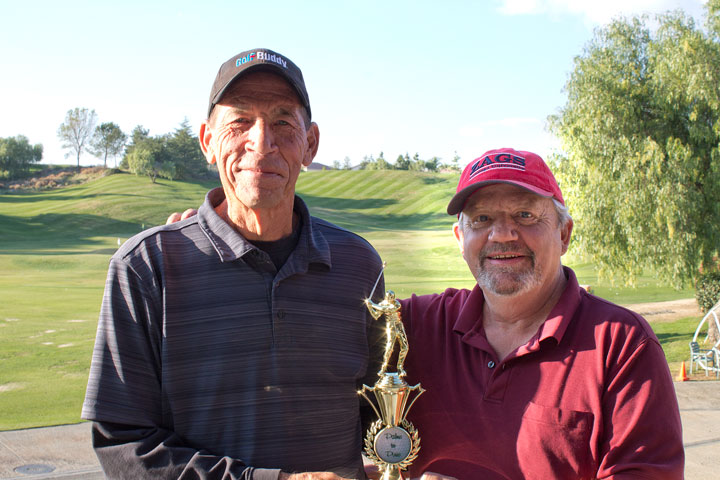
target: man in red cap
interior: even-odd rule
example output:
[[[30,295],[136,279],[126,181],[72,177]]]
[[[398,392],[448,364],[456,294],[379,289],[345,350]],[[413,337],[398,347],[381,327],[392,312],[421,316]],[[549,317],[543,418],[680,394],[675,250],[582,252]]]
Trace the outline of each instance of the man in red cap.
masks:
[[[464,259],[478,283],[473,290],[449,289],[438,295],[415,296],[402,302],[402,316],[411,348],[406,361],[409,383],[421,382],[427,392],[409,414],[424,441],[420,455],[411,468],[412,477],[431,470],[462,479],[560,479],[627,478],[682,479],[684,459],[679,411],[669,369],[659,343],[647,322],[635,313],[591,295],[580,287],[573,271],[560,262],[569,245],[573,225],[557,183],[546,163],[536,154],[506,148],[487,152],[466,166],[447,211],[459,218],[453,230]]]

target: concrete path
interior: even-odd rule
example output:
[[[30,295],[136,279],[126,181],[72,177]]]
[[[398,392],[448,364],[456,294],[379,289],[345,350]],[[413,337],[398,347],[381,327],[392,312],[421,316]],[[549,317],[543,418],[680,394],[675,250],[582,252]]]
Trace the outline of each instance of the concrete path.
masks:
[[[73,425],[0,432],[0,480],[36,479],[97,480],[104,478],[90,443],[90,423]],[[705,480],[711,478],[718,478],[720,469],[720,382],[714,381],[675,382],[683,423],[686,454],[686,480]]]
[[[89,480],[104,479],[103,475],[91,445],[90,436],[90,423],[80,423],[82,424],[0,432],[0,479],[50,479]]]
[[[683,426],[683,436],[686,458],[685,478],[689,480],[705,480],[720,477],[720,381],[691,381],[689,382],[675,382],[675,387],[678,398]]]

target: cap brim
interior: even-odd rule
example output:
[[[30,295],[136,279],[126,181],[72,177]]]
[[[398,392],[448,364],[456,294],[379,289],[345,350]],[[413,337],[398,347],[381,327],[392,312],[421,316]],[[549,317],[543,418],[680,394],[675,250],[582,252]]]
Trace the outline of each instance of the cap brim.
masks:
[[[547,198],[553,198],[553,193],[525,183],[524,182],[504,180],[488,180],[471,184],[455,194],[448,204],[447,211],[448,215],[457,215],[463,210],[469,197],[482,187],[492,184],[497,184],[502,183],[514,185],[525,189],[531,192]]]

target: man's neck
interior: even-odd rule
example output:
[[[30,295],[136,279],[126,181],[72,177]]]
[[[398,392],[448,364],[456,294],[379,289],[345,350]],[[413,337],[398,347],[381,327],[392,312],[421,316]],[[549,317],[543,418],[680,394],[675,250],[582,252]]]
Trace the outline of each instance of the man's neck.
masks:
[[[273,241],[286,237],[292,234],[294,226],[297,222],[293,209],[295,199],[270,209],[251,209],[241,205],[232,205],[225,199],[222,203],[216,206],[215,210],[218,215],[248,240]]]
[[[540,288],[510,296],[494,294],[490,292],[484,292],[485,303],[483,307],[483,326],[488,340],[501,359],[532,338],[557,303],[563,292],[567,283],[562,266],[558,274],[551,283],[544,288]]]

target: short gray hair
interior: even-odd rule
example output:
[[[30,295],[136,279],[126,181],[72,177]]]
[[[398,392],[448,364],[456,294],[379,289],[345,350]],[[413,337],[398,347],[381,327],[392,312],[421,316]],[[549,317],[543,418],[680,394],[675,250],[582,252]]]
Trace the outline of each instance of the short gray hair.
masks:
[[[552,198],[553,203],[555,207],[558,217],[558,222],[561,228],[564,228],[572,219],[571,215],[570,215],[567,207],[554,198]]]

